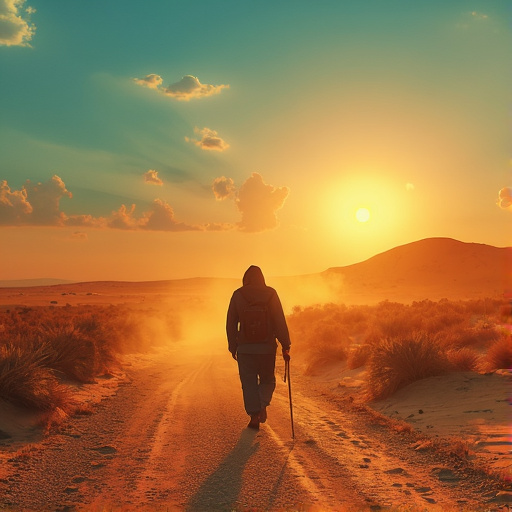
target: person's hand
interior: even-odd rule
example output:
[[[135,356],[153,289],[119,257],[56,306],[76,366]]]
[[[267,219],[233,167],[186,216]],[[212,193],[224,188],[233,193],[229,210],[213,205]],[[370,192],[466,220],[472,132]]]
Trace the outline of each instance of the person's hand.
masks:
[[[288,362],[289,360],[290,362],[290,354],[289,350],[283,350],[282,354],[283,356],[284,361]]]
[[[232,352],[231,353],[232,357],[236,362],[237,360],[237,355],[236,351]]]

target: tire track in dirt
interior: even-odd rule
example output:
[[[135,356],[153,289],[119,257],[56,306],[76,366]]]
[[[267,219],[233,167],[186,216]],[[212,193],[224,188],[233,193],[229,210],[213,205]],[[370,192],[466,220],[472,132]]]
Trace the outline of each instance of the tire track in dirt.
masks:
[[[116,455],[101,474],[101,480],[107,484],[101,486],[101,493],[90,503],[89,507],[116,506],[122,504],[147,506],[156,501],[169,501],[173,491],[172,481],[167,475],[178,475],[184,470],[186,450],[178,441],[183,433],[184,425],[180,417],[181,411],[178,402],[185,387],[193,387],[197,376],[206,371],[212,362],[207,360],[191,370],[189,365],[181,369],[179,378],[175,373],[169,375],[169,368],[165,366],[154,372],[152,378],[158,380],[159,386],[148,394],[148,400],[133,411],[133,415],[127,419],[128,425],[118,442],[119,448]],[[83,496],[95,495],[95,489],[87,485],[82,491]],[[134,466],[133,461],[139,463]]]
[[[92,416],[74,419],[62,434],[51,436],[41,444],[36,455],[19,461],[11,473],[7,492],[0,501],[14,510],[66,510],[70,511],[165,510],[169,512],[227,512],[251,509],[272,511],[291,510],[311,511],[368,510],[372,507],[403,506],[456,510],[458,506],[475,509],[486,502],[484,482],[461,472],[448,461],[439,459],[432,453],[417,452],[398,434],[371,422],[354,409],[343,410],[338,403],[327,399],[308,387],[308,380],[301,376],[293,396],[296,440],[291,439],[287,386],[278,381],[268,420],[258,433],[247,428],[236,364],[225,351],[195,352],[181,347],[151,356],[145,366],[136,365],[128,372],[129,378],[114,397],[102,403]]]

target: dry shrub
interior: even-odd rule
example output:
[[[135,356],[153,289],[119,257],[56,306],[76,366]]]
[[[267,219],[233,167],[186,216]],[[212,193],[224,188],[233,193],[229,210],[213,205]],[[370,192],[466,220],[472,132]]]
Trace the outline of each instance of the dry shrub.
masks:
[[[440,310],[433,311],[431,315],[426,317],[424,322],[425,330],[430,333],[435,333],[450,329],[460,329],[465,324],[466,318],[463,313],[456,311],[451,311],[448,309],[444,311],[438,311]]]
[[[44,365],[46,357],[42,350],[29,351],[10,344],[0,347],[0,397],[18,405],[45,411],[59,408],[66,409],[69,403],[69,395],[66,389],[60,384],[51,370]]]
[[[96,376],[109,371],[118,364],[116,354],[146,350],[162,339],[175,339],[180,324],[177,317],[161,311],[136,310],[122,306],[87,306],[58,308],[48,307],[22,307],[0,311],[0,397],[14,403],[44,411],[49,425],[61,420],[60,410],[67,414],[70,410],[68,388],[60,384],[58,379],[63,377],[80,382],[93,382]]]
[[[111,315],[104,310],[101,314],[88,314],[79,317],[74,320],[77,330],[88,339],[93,341],[96,348],[99,368],[96,369],[99,371],[108,371],[111,366],[118,366],[118,361],[114,352],[120,352],[119,347],[113,342],[116,338],[115,327],[111,321]]]
[[[359,368],[365,365],[369,361],[371,351],[371,347],[366,344],[358,345],[351,348],[348,354],[347,363],[347,367],[352,370]]]
[[[480,360],[480,354],[476,351],[468,347],[463,347],[461,348],[447,351],[446,355],[448,360],[453,366],[454,369],[458,371],[475,371],[479,368]]]
[[[422,329],[423,320],[410,315],[409,311],[401,311],[401,312],[379,319],[377,324],[381,331],[385,337],[395,337],[408,336]]]
[[[500,369],[512,369],[512,337],[511,333],[503,333],[500,338],[491,345],[483,359],[482,364],[482,370],[490,372]]]
[[[53,369],[67,377],[80,382],[93,382],[99,365],[99,361],[97,349],[94,342],[77,329],[71,324],[47,326],[42,326],[40,332],[42,339],[41,348],[46,357],[46,364]]]
[[[368,398],[373,400],[386,398],[401,388],[415,381],[432,376],[443,374],[450,370],[446,356],[432,337],[420,332],[408,337],[384,338],[380,342],[372,346],[372,350],[368,365],[368,375],[367,390]]]

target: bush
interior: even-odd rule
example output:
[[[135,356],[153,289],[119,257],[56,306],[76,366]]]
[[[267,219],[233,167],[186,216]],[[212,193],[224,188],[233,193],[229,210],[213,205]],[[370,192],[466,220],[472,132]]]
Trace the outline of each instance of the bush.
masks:
[[[452,365],[455,370],[460,371],[475,371],[479,368],[480,360],[480,354],[474,350],[468,347],[465,347],[453,350],[449,350],[446,354],[448,360]]]
[[[177,321],[175,317],[162,319],[159,310],[149,319],[146,311],[136,310],[121,306],[83,306],[76,308],[47,308],[43,307],[31,308],[26,307],[0,312],[0,398],[31,408],[51,412],[61,408],[65,413],[69,397],[64,386],[60,384],[58,379],[63,377],[80,382],[93,382],[96,376],[111,370],[111,366],[117,364],[116,354],[145,350],[163,336],[156,336],[155,325],[161,333],[162,325],[164,338],[169,339],[168,334],[174,337]]]
[[[484,326],[478,326],[459,329],[451,329],[439,334],[439,338],[445,346],[448,346],[454,349],[466,347],[486,347],[491,342],[499,338],[500,335],[498,330],[493,326],[488,325]]]
[[[348,355],[347,362],[347,367],[352,370],[359,368],[365,365],[368,361],[370,357],[370,353],[371,349],[369,345],[365,344],[352,347]]]
[[[416,333],[409,337],[384,338],[378,343],[373,345],[368,363],[368,372],[367,393],[370,400],[387,398],[401,388],[415,381],[428,377],[442,374],[449,371],[449,364],[446,356],[433,338],[423,333]]]
[[[41,344],[41,350],[45,357],[45,361],[48,366],[65,376],[79,382],[93,382],[95,376],[99,367],[99,363],[98,352],[94,342],[88,338],[71,324],[50,326],[46,325],[40,328]]]
[[[491,372],[500,369],[512,369],[512,335],[509,333],[503,333],[500,338],[491,345],[486,354],[483,360],[482,366],[482,370]]]
[[[42,350],[30,351],[10,344],[0,347],[0,397],[5,399],[15,404],[44,411],[58,408],[65,409],[69,401],[69,396],[65,388],[61,386],[53,373],[45,364],[46,356]]]

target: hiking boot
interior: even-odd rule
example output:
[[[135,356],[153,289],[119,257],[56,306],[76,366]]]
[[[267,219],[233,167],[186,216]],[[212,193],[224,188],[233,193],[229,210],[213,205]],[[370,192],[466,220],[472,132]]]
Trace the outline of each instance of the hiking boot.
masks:
[[[265,423],[267,419],[267,416],[266,407],[263,407],[260,411],[259,417],[259,421],[262,423]]]
[[[255,429],[259,429],[260,417],[259,412],[258,414],[252,415],[251,414],[251,419],[248,425],[248,428]]]

